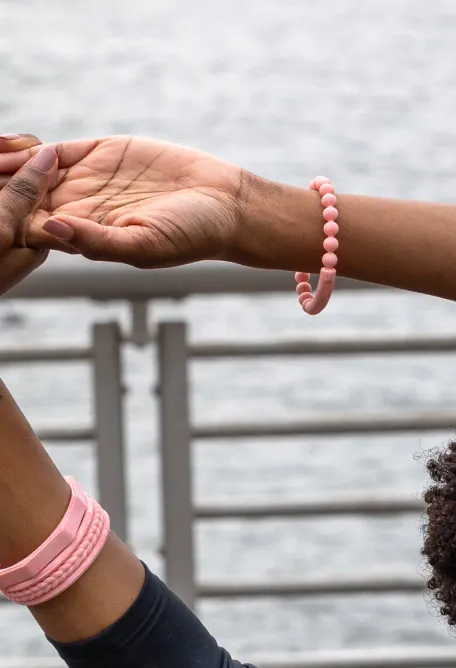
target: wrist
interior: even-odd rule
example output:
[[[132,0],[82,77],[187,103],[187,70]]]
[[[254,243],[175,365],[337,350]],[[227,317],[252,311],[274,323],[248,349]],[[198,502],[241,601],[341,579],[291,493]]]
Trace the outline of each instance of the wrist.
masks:
[[[237,263],[254,267],[295,271],[301,270],[303,266],[312,273],[318,272],[321,264],[322,244],[324,237],[321,221],[321,207],[318,194],[307,189],[303,189],[266,180],[243,170],[238,200],[239,204],[239,222],[230,260]]]

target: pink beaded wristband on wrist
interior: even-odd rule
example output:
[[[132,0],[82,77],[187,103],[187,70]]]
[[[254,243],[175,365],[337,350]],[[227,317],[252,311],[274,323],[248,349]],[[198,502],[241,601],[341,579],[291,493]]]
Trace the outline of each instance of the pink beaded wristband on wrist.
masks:
[[[66,478],[71,490],[70,502],[64,517],[56,529],[44,543],[28,557],[12,567],[0,570],[0,591],[7,598],[19,604],[30,606],[43,603],[63,593],[85,573],[103,549],[110,531],[109,517],[96,500],[87,495],[74,479]]]
[[[299,297],[299,301],[304,311],[310,315],[318,315],[329,302],[335,283],[337,259],[336,252],[339,246],[336,236],[339,231],[339,226],[336,221],[338,217],[337,202],[333,185],[329,179],[319,175],[309,184],[309,188],[319,192],[323,209],[323,218],[325,222],[323,230],[327,237],[323,243],[325,253],[322,258],[323,267],[320,272],[319,279],[315,295],[312,295],[312,289],[309,282],[310,274],[306,272],[296,272],[295,277],[298,284],[296,290]]]

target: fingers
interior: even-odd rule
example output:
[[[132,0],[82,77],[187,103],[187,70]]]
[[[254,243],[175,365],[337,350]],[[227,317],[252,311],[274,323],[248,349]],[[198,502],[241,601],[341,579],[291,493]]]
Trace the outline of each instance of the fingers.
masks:
[[[49,213],[43,210],[39,210],[33,217],[27,229],[26,236],[26,246],[30,248],[41,249],[55,250],[74,255],[80,253],[76,248],[52,235],[43,230],[43,226],[49,218]]]
[[[18,134],[14,135],[0,135],[0,153],[16,152],[17,151],[26,149],[40,145],[41,141],[35,136],[31,134]]]
[[[9,151],[0,155],[0,173],[14,173],[24,166],[35,154],[39,150],[33,147],[18,150],[13,152]]]
[[[57,154],[52,148],[46,147],[40,150],[33,159],[26,164],[6,185],[0,192],[0,251],[13,245],[24,246],[28,220],[38,208],[47,192],[50,183],[54,178],[57,167]]]
[[[71,141],[63,143],[51,144],[45,145],[55,150],[59,158],[59,167],[65,169],[73,166],[85,158],[98,145],[98,140],[83,140],[81,141]],[[20,150],[4,152],[0,144],[0,174],[10,174],[15,172],[19,169],[39,151],[41,147],[34,145],[30,146],[18,147]]]
[[[61,215],[48,220],[43,227],[44,231],[62,241],[69,244],[85,257],[91,260],[126,263],[139,268],[146,268],[154,266],[154,239],[152,229],[136,225],[125,227],[104,226],[88,220],[66,215]]]
[[[13,169],[9,170],[12,174],[25,164],[34,154],[32,149],[35,149],[35,152],[39,150],[41,143],[39,139],[33,135],[29,134],[20,134],[12,135],[0,135],[0,156],[5,153],[5,163],[15,165],[17,166]]]

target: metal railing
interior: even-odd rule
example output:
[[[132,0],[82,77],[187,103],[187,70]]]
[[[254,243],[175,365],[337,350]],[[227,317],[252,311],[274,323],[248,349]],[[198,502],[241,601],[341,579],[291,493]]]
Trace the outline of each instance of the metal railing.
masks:
[[[424,506],[412,498],[387,498],[367,496],[335,496],[331,498],[314,498],[286,500],[279,505],[259,504],[253,506],[225,504],[195,505],[192,496],[191,441],[195,439],[298,435],[318,435],[438,430],[455,426],[455,412],[428,413],[402,413],[378,415],[348,415],[308,418],[299,422],[287,422],[193,425],[190,419],[188,383],[188,368],[190,360],[242,356],[314,354],[330,350],[332,355],[358,354],[357,340],[325,343],[321,341],[267,344],[263,343],[237,344],[191,345],[188,340],[185,322],[167,322],[159,325],[158,348],[160,364],[163,502],[165,537],[166,577],[172,589],[193,609],[199,597],[312,596],[382,592],[409,592],[423,590],[423,582],[420,578],[401,575],[362,577],[305,582],[199,583],[195,582],[194,563],[193,524],[195,520],[238,518],[295,517],[350,514],[372,515],[420,512]],[[415,339],[406,346],[404,340],[387,338],[369,343],[359,342],[364,352],[383,354],[406,350],[410,352],[423,349],[423,340]],[[437,343],[433,351],[442,350],[456,352],[456,338],[448,338],[443,346]]]
[[[340,341],[319,339],[278,342],[223,343],[189,343],[184,322],[162,323],[154,336],[147,329],[147,305],[150,300],[184,298],[191,294],[278,292],[289,291],[293,284],[292,276],[284,272],[263,272],[212,263],[150,273],[123,267],[87,265],[72,260],[65,271],[51,267],[42,269],[9,294],[8,298],[31,299],[71,297],[101,300],[127,300],[132,305],[132,331],[122,339],[116,322],[94,326],[90,348],[65,347],[0,351],[0,363],[76,361],[92,363],[95,401],[95,425],[48,425],[39,429],[40,438],[51,441],[96,440],[100,499],[110,512],[115,529],[123,538],[127,538],[127,520],[124,459],[121,347],[124,340],[140,344],[156,343],[159,357],[162,486],[164,522],[164,552],[168,585],[193,609],[199,597],[319,596],[368,592],[414,592],[422,590],[424,584],[419,578],[393,574],[387,577],[341,578],[301,582],[213,583],[196,581],[193,538],[195,522],[241,518],[277,518],[358,515],[389,515],[421,512],[423,505],[411,497],[360,494],[315,496],[272,503],[194,503],[192,492],[191,446],[194,439],[325,434],[342,434],[437,430],[455,427],[455,412],[407,413],[333,416],[329,419],[317,416],[296,422],[220,424],[192,424],[189,407],[188,367],[191,360],[302,355],[339,355],[456,352],[456,336],[351,338]],[[456,665],[456,650],[437,647],[348,651],[308,652],[297,655],[250,657],[250,661],[263,668],[435,668]],[[34,661],[0,662],[0,668],[57,668],[61,661]],[[338,289],[364,289],[373,287],[342,280]]]
[[[91,265],[77,256],[69,256],[65,261],[64,269],[51,260],[29,277],[1,298],[6,299],[23,299],[86,298],[103,301],[116,300],[126,300],[132,302],[138,302],[156,299],[179,299],[194,295],[288,292],[296,287],[291,272],[258,270],[216,262],[204,262],[172,269],[146,270],[140,271],[127,266],[95,263]],[[340,278],[336,289],[363,290],[382,289],[377,286]]]

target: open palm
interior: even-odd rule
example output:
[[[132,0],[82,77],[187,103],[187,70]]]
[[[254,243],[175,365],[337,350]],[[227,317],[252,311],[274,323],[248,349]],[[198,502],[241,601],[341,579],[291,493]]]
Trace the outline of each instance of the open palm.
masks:
[[[125,262],[140,267],[165,267],[220,256],[231,242],[239,216],[238,197],[241,179],[241,169],[203,153],[169,143],[134,137],[109,137],[100,140],[66,142],[55,146],[59,157],[59,169],[55,186],[48,194],[32,222],[27,240],[32,246],[66,248],[43,231],[43,224],[51,218],[45,228],[55,233],[60,229],[60,239],[90,259]],[[22,166],[39,147],[33,147],[23,151],[0,154],[0,186],[4,185],[13,173]],[[58,223],[67,223],[69,232],[65,237],[65,228]]]

